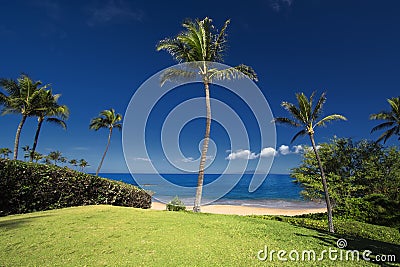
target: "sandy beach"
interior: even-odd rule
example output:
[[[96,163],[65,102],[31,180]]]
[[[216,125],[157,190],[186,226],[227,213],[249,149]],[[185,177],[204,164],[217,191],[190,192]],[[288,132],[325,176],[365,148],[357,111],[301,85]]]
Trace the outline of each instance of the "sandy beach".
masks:
[[[305,214],[312,213],[317,213],[326,212],[325,208],[296,209],[284,209],[274,208],[254,207],[248,206],[226,205],[207,205],[201,207],[201,211],[205,213],[223,214],[246,215],[281,215],[292,216]],[[166,205],[162,203],[153,201],[151,209],[158,210],[166,210]],[[191,210],[194,208],[188,205],[187,210]]]

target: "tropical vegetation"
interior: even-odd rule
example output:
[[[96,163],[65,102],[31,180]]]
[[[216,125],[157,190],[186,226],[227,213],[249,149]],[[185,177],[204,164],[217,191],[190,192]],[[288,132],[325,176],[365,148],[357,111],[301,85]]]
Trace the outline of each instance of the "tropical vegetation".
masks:
[[[322,181],[323,190],[327,207],[329,231],[333,233],[334,229],[332,214],[332,207],[329,195],[328,187],[325,176],[324,170],[322,164],[314,139],[315,127],[325,126],[329,122],[335,120],[347,120],[344,116],[337,114],[330,115],[320,119],[323,106],[326,101],[326,93],[322,93],[322,94],[313,108],[313,104],[315,93],[314,91],[308,100],[304,93],[297,93],[296,95],[298,106],[288,102],[282,102],[282,106],[289,112],[292,118],[280,117],[274,119],[275,122],[295,127],[301,127],[302,129],[292,138],[291,143],[300,136],[309,135],[314,153],[318,163],[318,167]]]
[[[386,148],[376,142],[364,140],[356,142],[349,138],[335,138],[329,143],[322,143],[318,150],[329,188],[329,193],[335,214],[342,217],[355,219],[359,221],[400,228],[400,196],[398,191],[400,183],[400,150],[395,147]],[[300,166],[293,169],[291,175],[304,189],[303,194],[306,199],[321,200],[323,189],[318,180],[320,175],[318,163],[311,150],[306,149]]]
[[[13,159],[17,159],[18,155],[19,142],[21,131],[25,123],[26,119],[30,116],[34,116],[35,112],[36,112],[41,108],[40,103],[41,94],[49,85],[42,86],[42,81],[33,81],[29,76],[22,74],[17,80],[9,79],[4,78],[0,79],[0,86],[6,91],[8,95],[0,92],[0,101],[4,106],[2,111],[2,115],[12,113],[21,114],[21,120],[18,126],[16,133],[14,145],[14,152]]]
[[[60,167],[53,165],[46,165],[27,162],[0,159],[0,192],[2,192],[2,196],[0,200],[0,216],[21,213],[74,206],[104,204],[116,205],[132,207],[149,208],[151,203],[151,196],[146,192],[132,185],[119,182],[80,172],[75,171],[65,167]]]
[[[400,97],[394,97],[387,100],[390,106],[391,110],[389,111],[382,111],[382,112],[370,115],[370,120],[383,120],[386,121],[374,127],[371,131],[371,133],[381,130],[388,129],[382,133],[380,137],[377,140],[377,142],[383,141],[385,144],[388,139],[394,135],[397,135],[399,142],[400,140]]]
[[[156,46],[157,51],[164,50],[168,52],[174,59],[180,63],[185,62],[190,63],[190,68],[184,70],[175,68],[171,68],[165,71],[161,78],[161,86],[167,81],[179,81],[183,79],[192,80],[199,74],[204,85],[206,108],[206,126],[200,161],[197,186],[193,211],[200,212],[201,201],[204,178],[204,171],[210,135],[211,121],[210,88],[210,84],[215,80],[220,80],[240,78],[246,77],[251,79],[257,81],[257,76],[254,70],[250,67],[243,64],[231,68],[219,69],[213,66],[212,62],[222,62],[224,53],[226,50],[227,37],[226,30],[231,20],[227,20],[219,32],[215,28],[210,18],[207,17],[202,20],[186,20],[182,25],[185,30],[173,38],[166,38],[160,41]]]
[[[114,109],[110,109],[108,110],[104,110],[100,112],[99,117],[94,118],[90,122],[89,128],[94,130],[97,131],[100,129],[105,128],[109,130],[108,139],[106,147],[98,167],[96,171],[96,177],[99,173],[106,155],[109,148],[110,142],[114,127],[116,129],[122,130],[122,124],[119,122],[123,119],[121,114],[116,114]]]
[[[67,126],[65,121],[69,115],[69,110],[67,106],[58,104],[58,100],[61,95],[57,94],[53,95],[52,90],[42,91],[40,95],[40,107],[42,108],[35,110],[34,114],[38,119],[37,129],[36,131],[32,148],[30,152],[30,161],[33,161],[36,150],[37,145],[39,136],[43,122],[46,121],[62,127],[62,128],[66,129]]]

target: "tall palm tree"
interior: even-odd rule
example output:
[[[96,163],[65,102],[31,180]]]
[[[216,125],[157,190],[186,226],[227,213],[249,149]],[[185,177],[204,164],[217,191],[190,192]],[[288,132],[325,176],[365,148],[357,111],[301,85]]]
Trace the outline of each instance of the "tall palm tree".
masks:
[[[400,140],[400,97],[394,97],[387,100],[390,105],[391,109],[390,111],[383,111],[379,113],[370,115],[370,120],[384,120],[386,121],[374,127],[371,131],[371,133],[380,130],[385,129],[389,129],[383,133],[377,140],[377,142],[384,141],[384,144],[394,134],[398,136],[398,140]]]
[[[0,101],[4,106],[2,111],[2,115],[12,113],[17,113],[22,115],[21,120],[17,128],[14,145],[14,152],[13,159],[17,159],[18,155],[18,151],[20,135],[22,129],[27,117],[32,116],[32,114],[38,107],[40,95],[40,92],[45,89],[49,85],[41,86],[41,81],[32,81],[32,79],[23,73],[16,81],[11,79],[0,79],[0,84],[3,88],[8,94],[8,96],[0,92]]]
[[[206,126],[200,162],[194,207],[194,212],[200,212],[201,201],[204,176],[204,170],[209,142],[211,121],[210,91],[209,87],[213,80],[219,80],[241,78],[247,77],[253,80],[257,81],[257,75],[251,67],[242,64],[235,67],[220,70],[212,67],[212,62],[223,62],[223,54],[226,49],[226,30],[231,20],[227,20],[219,32],[215,29],[210,18],[207,17],[202,20],[196,19],[195,21],[189,20],[185,21],[182,25],[185,30],[173,38],[166,38],[160,41],[156,47],[157,51],[164,50],[168,52],[174,59],[181,63],[186,62],[192,63],[192,70],[182,70],[171,68],[165,71],[161,78],[161,86],[167,81],[175,81],[183,78],[190,79],[200,75],[202,79],[205,91],[206,113]]]
[[[33,157],[37,146],[40,130],[41,131],[42,124],[46,119],[46,121],[62,127],[62,128],[66,129],[67,126],[65,120],[68,119],[69,113],[69,108],[65,105],[60,105],[57,103],[59,98],[62,95],[58,94],[53,95],[51,89],[46,91],[42,91],[40,95],[40,108],[36,110],[36,111],[32,114],[38,118],[38,123],[30,156],[30,161],[33,161]]]
[[[122,115],[120,114],[115,114],[115,110],[114,109],[110,109],[108,110],[104,110],[100,112],[99,117],[92,119],[90,123],[89,128],[94,130],[96,131],[102,128],[108,128],[109,130],[108,140],[107,143],[106,148],[96,172],[96,176],[97,176],[100,170],[104,160],[109,147],[112,134],[114,128],[121,129],[123,124],[119,123],[122,119]]]
[[[330,232],[334,233],[334,228],[332,214],[332,209],[326,180],[320,157],[314,139],[314,129],[319,126],[326,126],[326,123],[335,120],[347,120],[344,116],[336,114],[330,115],[323,118],[319,119],[321,115],[323,106],[326,101],[326,93],[323,93],[313,109],[313,103],[315,92],[313,92],[309,99],[302,93],[297,93],[296,96],[298,102],[298,106],[288,102],[282,102],[282,106],[290,113],[293,119],[283,117],[275,118],[274,121],[280,123],[296,127],[300,127],[304,128],[301,130],[292,138],[291,143],[300,136],[309,135],[321,174],[322,183],[324,192],[328,215],[328,223]]]

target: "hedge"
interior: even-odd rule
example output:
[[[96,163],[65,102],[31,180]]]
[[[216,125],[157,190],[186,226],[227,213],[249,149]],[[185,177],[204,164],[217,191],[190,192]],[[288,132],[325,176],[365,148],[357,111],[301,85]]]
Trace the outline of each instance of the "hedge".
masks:
[[[73,206],[106,204],[139,208],[151,208],[151,195],[147,192],[131,185],[72,170],[66,167],[62,167],[4,159],[0,159],[0,216],[5,216],[11,214],[25,213],[44,210],[68,207]]]

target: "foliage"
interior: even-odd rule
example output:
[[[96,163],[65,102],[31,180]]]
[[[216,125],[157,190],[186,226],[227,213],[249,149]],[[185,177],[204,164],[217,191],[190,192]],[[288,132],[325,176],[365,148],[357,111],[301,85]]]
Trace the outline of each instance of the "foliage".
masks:
[[[400,151],[394,147],[390,148],[385,148],[381,145],[375,142],[365,140],[358,142],[345,138],[334,138],[331,143],[325,143],[318,149],[324,169],[326,172],[326,178],[330,186],[329,193],[332,199],[335,212],[343,216],[356,219],[362,221],[376,224],[392,226],[400,226],[400,196],[398,192],[398,188],[400,183]],[[305,149],[302,162],[300,166],[292,170],[291,176],[295,178],[304,188],[303,194],[306,198],[313,199],[317,199],[322,198],[322,187],[320,183],[318,163],[310,149]]]
[[[169,211],[184,211],[186,210],[186,206],[185,205],[178,197],[179,196],[175,196],[170,202],[166,204],[166,209]]]
[[[38,123],[31,152],[29,156],[31,161],[33,161],[38,141],[40,130],[41,132],[42,123],[45,121],[49,122],[62,127],[62,128],[66,129],[67,126],[65,121],[69,116],[69,110],[67,106],[58,104],[58,100],[61,95],[57,94],[53,95],[52,90],[48,90],[44,91],[41,91],[39,100],[40,102],[39,104],[40,108],[34,111],[33,115],[38,118]]]
[[[119,129],[121,130],[122,126],[123,125],[119,122],[123,119],[121,114],[116,114],[114,109],[110,109],[108,110],[104,110],[100,112],[99,117],[94,118],[90,122],[89,128],[94,130],[96,131],[102,128],[110,129],[109,130],[109,132],[107,144],[105,150],[98,167],[96,171],[96,177],[100,171],[102,165],[109,147],[112,134],[114,128]]]
[[[327,208],[328,216],[328,223],[329,231],[333,233],[334,229],[332,214],[332,208],[328,186],[326,179],[325,174],[315,142],[314,137],[315,128],[317,127],[326,126],[327,123],[336,120],[347,120],[344,116],[337,114],[329,115],[321,119],[322,110],[323,106],[326,101],[326,93],[322,93],[322,94],[315,105],[313,104],[315,93],[314,91],[308,100],[304,93],[296,93],[297,105],[284,101],[281,105],[288,111],[292,118],[282,117],[275,118],[274,122],[295,127],[303,128],[296,134],[295,134],[291,141],[292,142],[300,136],[308,135],[310,139],[315,156],[317,161],[322,183],[322,187]]]
[[[27,117],[34,116],[34,113],[41,109],[40,100],[42,92],[46,89],[49,85],[40,86],[42,85],[41,81],[33,81],[29,76],[22,74],[16,81],[11,79],[0,79],[0,86],[6,91],[7,95],[0,93],[0,103],[3,103],[2,115],[7,114],[21,114],[22,117],[17,129],[16,134],[14,146],[14,154],[13,159],[17,159],[18,155],[19,142],[21,131],[27,118]]]
[[[0,218],[0,263],[6,266],[44,266],[50,264],[56,266],[226,266],[349,266],[377,266],[375,262],[362,261],[332,261],[327,257],[321,261],[299,261],[295,262],[279,261],[275,255],[274,261],[261,262],[257,258],[257,253],[267,245],[269,250],[314,250],[318,253],[329,248],[337,249],[336,242],[339,237],[323,232],[291,225],[286,223],[243,216],[194,213],[190,212],[170,212],[99,205],[93,206],[77,207],[4,217]],[[348,239],[348,249],[370,249],[375,254],[390,254],[395,245],[385,242],[361,239]]]
[[[365,238],[400,245],[400,233],[398,229],[385,226],[380,226],[344,218],[335,217],[334,221],[335,225],[336,234],[346,237]],[[268,220],[273,220],[287,222],[294,225],[305,227],[312,229],[321,230],[325,231],[326,227],[326,213],[321,213],[319,214],[309,214],[290,217],[291,216],[251,216]]]
[[[5,159],[7,158],[8,160],[9,156],[9,155],[12,151],[8,148],[0,148],[0,153],[3,157]]]
[[[400,140],[400,97],[394,97],[387,100],[391,108],[391,111],[383,111],[379,113],[370,115],[370,120],[384,120],[386,121],[374,127],[371,131],[371,133],[379,130],[388,129],[387,131],[383,132],[376,142],[384,141],[384,144],[391,136],[396,135],[398,136],[398,140]]]
[[[0,199],[0,216],[11,214],[20,213],[74,206],[98,204],[108,204],[122,206],[149,208],[151,204],[151,197],[148,193],[133,186],[121,182],[117,182],[72,170],[68,168],[62,168],[55,166],[0,159],[0,191],[3,195]]]

